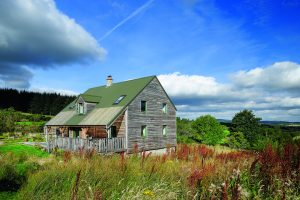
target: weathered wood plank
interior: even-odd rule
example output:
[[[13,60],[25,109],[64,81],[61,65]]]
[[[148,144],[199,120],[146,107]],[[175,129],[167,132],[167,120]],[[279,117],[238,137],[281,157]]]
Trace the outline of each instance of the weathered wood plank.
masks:
[[[148,150],[164,148],[169,147],[176,146],[176,110],[173,105],[169,100],[163,89],[155,77],[146,87],[136,98],[128,107],[128,119],[127,123],[128,134],[127,138],[128,142],[127,150],[131,153],[136,143],[138,146],[139,150]],[[141,135],[141,126],[146,125],[148,130],[148,135],[145,139]],[[141,101],[147,101],[147,112],[141,112]],[[162,129],[163,125],[167,125],[167,135],[165,136],[162,135]],[[167,113],[162,113],[162,107],[163,103],[167,103]]]

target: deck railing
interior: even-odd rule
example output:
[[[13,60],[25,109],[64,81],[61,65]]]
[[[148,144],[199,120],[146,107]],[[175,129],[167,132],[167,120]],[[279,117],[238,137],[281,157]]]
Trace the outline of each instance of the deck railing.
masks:
[[[48,145],[49,151],[51,151],[55,148],[63,149],[66,150],[75,151],[79,149],[94,149],[98,152],[101,153],[116,152],[120,152],[125,151],[125,138],[123,137],[109,138],[103,138],[87,139],[77,138],[61,137],[57,136],[50,139],[49,138]]]

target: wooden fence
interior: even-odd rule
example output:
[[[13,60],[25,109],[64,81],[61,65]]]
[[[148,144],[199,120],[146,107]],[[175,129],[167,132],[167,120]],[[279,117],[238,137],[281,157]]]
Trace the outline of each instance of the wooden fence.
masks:
[[[60,137],[56,136],[48,140],[48,147],[49,151],[51,151],[55,148],[63,149],[66,150],[75,151],[81,148],[86,149],[95,149],[98,153],[119,152],[125,151],[125,138],[123,137],[110,138],[90,139],[74,138],[64,137]]]

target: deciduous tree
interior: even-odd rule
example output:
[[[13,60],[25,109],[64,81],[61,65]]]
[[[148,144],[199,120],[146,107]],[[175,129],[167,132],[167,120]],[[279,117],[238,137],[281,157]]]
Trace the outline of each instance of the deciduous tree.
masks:
[[[220,144],[225,140],[223,139],[227,136],[228,132],[225,127],[220,124],[216,119],[210,115],[206,115],[198,118],[192,123],[192,127],[195,131],[194,135],[194,139],[199,141],[205,144],[212,145]]]

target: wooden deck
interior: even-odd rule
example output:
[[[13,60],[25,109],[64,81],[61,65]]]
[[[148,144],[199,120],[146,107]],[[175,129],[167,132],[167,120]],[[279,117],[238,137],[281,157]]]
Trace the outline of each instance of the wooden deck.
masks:
[[[64,137],[54,137],[48,140],[48,148],[50,152],[56,147],[57,148],[66,150],[75,151],[81,148],[88,149],[94,149],[99,153],[120,152],[125,151],[126,148],[125,139],[124,137],[108,138],[97,138],[89,140],[89,139],[74,138]]]

